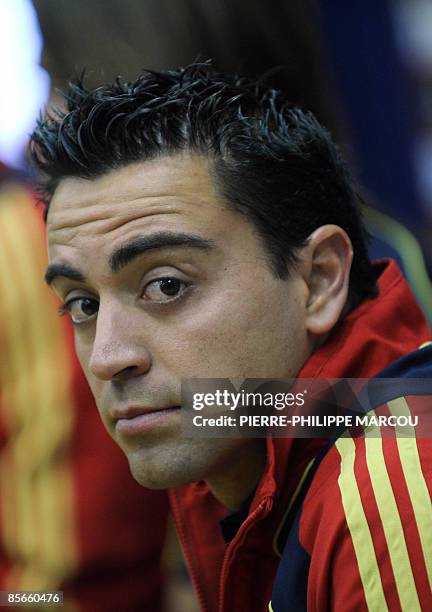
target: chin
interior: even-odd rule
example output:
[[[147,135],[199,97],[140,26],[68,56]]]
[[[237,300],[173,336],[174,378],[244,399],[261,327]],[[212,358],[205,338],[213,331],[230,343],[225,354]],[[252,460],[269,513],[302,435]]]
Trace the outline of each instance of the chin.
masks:
[[[136,466],[130,462],[130,468],[133,478],[142,486],[154,490],[161,490],[180,486],[189,482],[189,479],[184,477],[182,478],[177,474],[173,474],[168,470],[161,471],[155,470],[148,471],[139,465]]]
[[[189,461],[187,461],[179,454],[175,457],[166,456],[163,452],[159,452],[157,457],[150,453],[150,457],[146,452],[138,452],[128,455],[129,466],[133,477],[141,486],[154,490],[165,489],[180,486],[201,478],[201,473],[196,474]]]
[[[150,489],[164,489],[176,487],[206,479],[209,475],[221,470],[230,457],[234,445],[238,447],[238,440],[212,440],[211,445],[208,439],[197,440],[177,439],[157,441],[153,444],[149,443],[133,449],[125,449],[131,472],[135,480],[141,485]]]

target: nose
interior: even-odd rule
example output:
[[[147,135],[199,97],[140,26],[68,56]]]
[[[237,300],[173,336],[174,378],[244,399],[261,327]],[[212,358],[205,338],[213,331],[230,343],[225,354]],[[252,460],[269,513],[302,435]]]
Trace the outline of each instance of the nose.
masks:
[[[99,308],[96,326],[96,331],[89,362],[89,369],[96,378],[106,381],[113,380],[124,380],[142,375],[148,372],[151,366],[151,358],[148,350],[137,334],[137,327],[133,323],[133,319],[127,316],[124,310],[116,312],[111,309],[105,309]]]

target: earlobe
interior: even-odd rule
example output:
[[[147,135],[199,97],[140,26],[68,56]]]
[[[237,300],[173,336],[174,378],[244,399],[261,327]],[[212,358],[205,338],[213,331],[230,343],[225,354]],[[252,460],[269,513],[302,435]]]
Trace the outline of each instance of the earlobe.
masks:
[[[304,278],[308,288],[308,298],[306,304],[306,327],[309,333],[315,336],[322,336],[329,333],[339,320],[348,301],[349,287],[349,278],[353,254],[352,244],[346,232],[337,225],[326,225],[319,228],[312,233],[304,253],[304,268],[307,272]]]

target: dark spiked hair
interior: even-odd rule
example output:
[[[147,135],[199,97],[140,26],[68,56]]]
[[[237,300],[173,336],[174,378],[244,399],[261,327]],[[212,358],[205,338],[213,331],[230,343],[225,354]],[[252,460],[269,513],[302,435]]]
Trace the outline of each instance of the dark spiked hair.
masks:
[[[95,178],[128,164],[188,151],[210,158],[216,188],[228,206],[249,218],[262,238],[275,273],[283,279],[287,276],[299,249],[307,244],[307,237],[323,224],[336,224],[346,231],[353,244],[354,256],[350,282],[351,305],[376,292],[375,281],[365,243],[365,237],[353,180],[329,133],[311,113],[293,107],[283,93],[242,77],[217,73],[206,63],[165,71],[146,71],[134,82],[124,82],[119,79],[113,84],[87,89],[81,79],[75,79],[64,94],[68,110],[52,109],[39,123],[31,138],[31,157],[45,178],[41,183],[41,197],[48,211],[50,200],[60,181],[66,177]]]

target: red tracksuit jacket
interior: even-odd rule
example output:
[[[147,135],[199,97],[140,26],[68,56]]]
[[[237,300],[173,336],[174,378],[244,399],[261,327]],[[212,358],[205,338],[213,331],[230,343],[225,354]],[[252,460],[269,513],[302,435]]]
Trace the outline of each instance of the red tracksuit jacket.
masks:
[[[367,610],[371,612],[432,611],[432,450],[430,439],[432,428],[432,341],[425,346],[399,359],[366,384],[352,405],[351,419],[368,414],[371,418],[370,426],[334,432],[327,448],[317,456],[307,475],[289,512],[285,523],[283,556],[279,566],[269,607],[272,612],[296,612],[338,610],[353,612]],[[398,417],[405,425],[400,429],[383,424],[386,418],[393,422]],[[413,422],[406,426],[408,417]]]
[[[268,608],[281,551],[277,551],[278,537],[291,501],[310,463],[327,442],[319,440],[268,438],[267,468],[256,491],[247,516],[230,544],[224,544],[219,523],[228,511],[212,495],[203,481],[173,490],[170,494],[173,513],[189,569],[203,612],[265,612]],[[299,374],[302,378],[367,378],[373,376],[406,353],[414,350],[431,338],[429,328],[410,290],[394,262],[377,264],[382,268],[378,282],[379,296],[364,302],[348,315],[317,352],[312,355]],[[340,537],[346,539],[346,551],[333,566],[334,575],[328,576],[330,550],[324,552],[313,568],[317,589],[329,594],[332,585],[339,583],[343,592],[344,585],[350,576],[357,579],[356,561],[349,544],[347,532],[342,530]],[[341,601],[335,596],[336,605],[332,607],[317,599],[318,604],[310,609],[318,612],[329,610],[346,611]],[[329,522],[334,520],[329,510]]]

